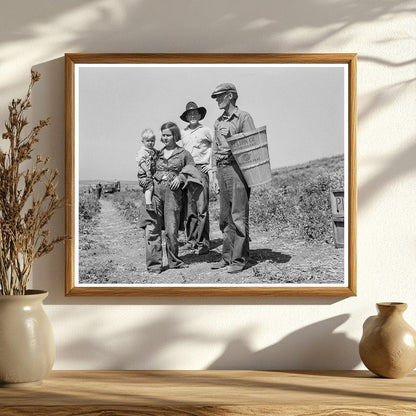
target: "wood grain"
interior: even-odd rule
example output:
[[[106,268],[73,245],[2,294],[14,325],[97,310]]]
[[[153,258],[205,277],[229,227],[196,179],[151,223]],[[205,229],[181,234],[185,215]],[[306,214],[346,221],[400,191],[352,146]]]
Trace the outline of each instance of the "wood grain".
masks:
[[[416,372],[403,379],[388,379],[378,378],[365,371],[307,371],[303,372],[265,371],[55,371],[39,387],[8,389],[0,389],[0,414],[11,415],[140,415],[236,415],[243,416],[274,415],[298,416],[317,415],[390,415],[416,415]]]
[[[74,207],[75,193],[75,128],[74,124],[75,120],[74,95],[75,97],[74,74],[75,63],[67,56],[65,58],[65,118],[65,167],[65,233],[68,238],[65,242],[65,265],[66,275],[65,288],[66,292],[70,291],[75,285],[74,267],[75,263],[75,211]]]
[[[81,287],[70,286],[72,279],[67,282],[67,286],[66,296],[149,296],[153,297],[196,296],[202,296],[209,297],[214,296],[231,297],[235,296],[256,297],[274,297],[278,296],[297,297],[347,297],[356,295],[352,288],[344,287],[267,287],[263,286],[259,287],[240,287],[236,286],[232,287],[181,287],[177,286],[173,287]]]
[[[356,195],[357,191],[356,176],[356,68],[357,55],[349,53],[307,54],[259,54],[255,53],[235,54],[179,54],[175,53],[161,54],[77,54],[71,53],[65,55],[66,79],[66,193],[66,234],[71,238],[66,241],[66,273],[65,296],[150,296],[154,297],[193,296],[217,296],[274,297],[278,296],[301,297],[348,297],[357,295],[356,272]],[[300,286],[288,287],[264,286],[254,287],[232,286],[191,287],[187,286],[163,287],[107,287],[103,286],[77,287],[75,283],[75,213],[74,205],[75,193],[75,130],[74,126],[75,118],[75,64],[116,64],[160,63],[181,64],[219,63],[264,64],[347,64],[349,89],[348,94],[348,119],[349,135],[348,139],[349,185],[349,218],[348,229],[349,233],[348,256],[348,285],[344,287],[316,287]]]
[[[349,276],[348,274],[349,287],[352,293],[357,294],[357,283],[356,279],[357,273],[357,250],[356,246],[357,236],[357,183],[356,174],[357,170],[356,159],[356,150],[357,96],[357,58],[356,55],[351,58],[349,65],[349,92],[348,97],[349,101],[348,106],[349,107],[348,116],[349,135],[348,142],[348,172],[349,196],[348,207],[349,211],[348,228],[349,239],[348,252],[348,268]]]
[[[299,64],[310,63],[328,63],[349,63],[356,58],[356,54],[348,53],[312,53],[308,54],[288,53],[271,54],[267,53],[263,54],[255,53],[206,53],[198,54],[186,53],[138,54],[116,53],[95,54],[93,53],[70,53],[65,56],[75,64],[79,63],[90,64],[108,64],[121,63],[125,64],[146,63],[220,63],[249,63],[262,63],[266,64],[281,63]]]
[[[376,406],[363,406],[331,407],[324,405],[312,410],[310,406],[283,406],[279,407],[275,406],[263,406],[259,405],[248,408],[244,406],[222,406],[214,407],[206,406],[202,407],[190,406],[170,406],[156,408],[147,406],[115,406],[98,408],[95,406],[88,406],[82,407],[70,406],[63,408],[56,406],[37,406],[25,408],[23,407],[7,407],[5,415],[10,416],[115,416],[233,416],[363,416],[367,415],[376,416],[415,416],[415,407],[406,405],[394,407]]]

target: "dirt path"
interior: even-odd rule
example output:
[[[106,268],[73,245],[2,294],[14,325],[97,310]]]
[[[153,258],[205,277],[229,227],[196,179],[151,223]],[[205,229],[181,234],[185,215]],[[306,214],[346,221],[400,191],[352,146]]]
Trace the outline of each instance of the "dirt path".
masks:
[[[311,244],[303,241],[280,237],[270,232],[251,230],[251,239],[250,252],[251,258],[250,267],[240,273],[231,275],[224,269],[211,271],[210,264],[221,259],[222,237],[217,224],[213,222],[211,228],[211,249],[209,254],[200,256],[189,250],[184,250],[181,243],[178,253],[190,267],[186,269],[174,270],[165,270],[159,275],[152,275],[146,272],[144,254],[145,246],[142,229],[127,222],[119,210],[114,207],[111,196],[107,196],[101,200],[101,211],[96,225],[87,236],[81,236],[80,248],[80,283],[149,284],[270,284],[292,283],[296,284],[339,283],[344,275],[343,251],[328,244]],[[179,236],[183,243],[183,236]]]
[[[113,204],[111,198],[100,199],[101,211],[97,219],[97,222],[92,233],[88,235],[90,246],[89,250],[81,251],[80,258],[80,276],[83,276],[82,282],[97,283],[131,283],[135,282],[138,275],[146,271],[144,262],[139,260],[143,257],[144,249],[144,241],[141,230],[127,222],[120,212]]]

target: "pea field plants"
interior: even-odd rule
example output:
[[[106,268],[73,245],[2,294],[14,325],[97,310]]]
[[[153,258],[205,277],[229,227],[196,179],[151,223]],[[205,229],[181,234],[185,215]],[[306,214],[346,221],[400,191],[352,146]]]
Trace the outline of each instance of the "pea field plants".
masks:
[[[210,229],[211,249],[207,255],[197,255],[191,250],[184,249],[185,239],[183,232],[179,233],[179,254],[190,267],[183,270],[165,270],[155,277],[146,272],[144,231],[139,227],[143,195],[137,184],[121,182],[121,192],[103,193],[100,199],[93,187],[80,184],[79,195],[79,283],[100,284],[112,283],[123,284],[229,284],[334,284],[343,282],[344,272],[344,250],[335,247],[332,226],[332,218],[329,194],[331,189],[343,189],[343,156],[336,156],[285,168],[274,170],[271,186],[252,188],[250,200],[250,267],[240,273],[231,275],[224,270],[210,270],[210,264],[221,259],[222,234],[218,226],[219,202],[215,193],[210,196]]]

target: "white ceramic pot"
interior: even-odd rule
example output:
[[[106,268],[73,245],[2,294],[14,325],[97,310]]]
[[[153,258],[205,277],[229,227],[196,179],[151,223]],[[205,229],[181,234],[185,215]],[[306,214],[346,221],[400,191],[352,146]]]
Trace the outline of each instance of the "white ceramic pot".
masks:
[[[0,296],[0,386],[5,387],[21,386],[39,384],[46,377],[52,368],[55,358],[55,344],[51,324],[44,310],[42,302],[48,295],[47,291],[33,290],[28,290],[25,295],[12,295]]]

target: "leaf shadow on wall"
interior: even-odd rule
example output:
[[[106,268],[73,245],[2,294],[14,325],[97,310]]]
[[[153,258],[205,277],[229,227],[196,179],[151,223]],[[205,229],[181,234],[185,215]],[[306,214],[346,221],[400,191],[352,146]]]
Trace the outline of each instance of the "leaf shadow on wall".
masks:
[[[41,79],[32,92],[32,99],[31,118],[35,121],[51,117],[51,124],[40,133],[40,138],[34,153],[35,157],[39,154],[50,157],[50,168],[59,170],[57,192],[62,199],[65,195],[65,91],[64,58],[59,58],[33,67],[32,69],[41,72]],[[33,287],[41,287],[49,292],[49,301],[55,297],[62,298],[64,293],[65,275],[65,243],[61,243],[49,254],[35,261],[32,268]],[[65,206],[57,210],[47,227],[51,232],[51,237],[65,234]]]
[[[176,350],[180,345],[181,351],[187,343],[209,344],[219,340],[214,336],[199,329],[191,329],[182,319],[169,311],[156,317],[148,317],[144,319],[142,313],[132,311],[130,315],[136,313],[135,324],[124,324],[116,314],[107,314],[106,325],[102,325],[103,316],[98,313],[89,313],[89,319],[85,319],[85,312],[82,308],[69,314],[64,311],[57,311],[56,320],[60,322],[60,328],[65,328],[71,332],[71,341],[65,342],[65,336],[57,337],[57,358],[61,362],[75,362],[82,368],[105,368],[109,370],[138,369],[172,368],[176,362],[172,355],[172,350]],[[189,357],[190,363],[193,357]],[[79,324],[74,324],[77,320]]]
[[[257,351],[252,350],[249,345],[248,338],[243,337],[234,339],[228,343],[222,355],[210,364],[206,369],[270,369],[287,370],[299,368],[304,370],[313,369],[338,369],[353,368],[361,362],[358,353],[358,343],[341,332],[335,333],[336,328],[348,320],[350,314],[343,314],[320,321],[294,331],[275,344]]]
[[[15,61],[29,67],[37,56],[60,56],[63,52],[128,53],[135,52],[149,53],[172,52],[268,52],[272,51],[287,52],[309,52],[331,38],[343,53],[346,42],[352,35],[345,32],[353,27],[382,19],[391,19],[392,16],[415,12],[409,0],[380,0],[376,2],[369,0],[342,2],[335,7],[330,0],[293,0],[289,2],[282,0],[263,0],[259,3],[248,0],[240,1],[237,8],[232,0],[227,2],[216,0],[210,2],[177,0],[174,7],[166,7],[166,0],[155,0],[151,2],[132,0],[117,2],[102,0],[72,0],[68,2],[54,2],[50,0],[38,0],[35,7],[21,7],[20,2],[9,2],[0,19],[0,48],[3,44],[8,50],[3,54],[7,59],[0,57],[0,65]],[[0,95],[21,82],[12,75],[0,88]],[[16,48],[9,48],[17,43]],[[18,15],[18,27],[16,21]]]
[[[380,162],[380,160],[373,160],[372,162],[376,167],[377,163],[380,167],[373,176],[361,185],[358,189],[358,208],[364,208],[373,200],[387,187],[389,183],[396,181],[414,170],[416,157],[416,135],[408,142],[412,143],[402,150]],[[371,119],[376,113],[384,110],[397,101],[403,96],[409,92],[409,89],[413,88],[416,81],[416,76],[411,77],[378,89],[371,93],[370,97],[359,108],[357,124],[359,126],[367,123],[371,123]],[[392,70],[399,69],[406,67],[413,68],[416,61],[416,59],[409,59],[402,62],[398,62],[374,56],[358,55],[358,65],[368,62],[374,66],[379,65],[386,66]],[[410,125],[409,130],[411,135],[415,135],[414,128],[416,124],[413,122],[413,132]],[[390,39],[379,41],[385,43],[393,41]],[[396,140],[393,136],[392,140]]]
[[[80,368],[132,369],[153,369],[157,368],[174,369],[184,365],[180,360],[186,360],[186,365],[191,369],[198,360],[202,350],[205,356],[215,356],[217,353],[208,353],[213,348],[205,349],[211,345],[220,344],[225,346],[224,352],[203,368],[210,370],[234,369],[261,370],[309,370],[332,370],[352,368],[359,364],[358,343],[343,332],[335,332],[337,328],[345,323],[350,318],[349,314],[338,315],[306,326],[293,332],[274,344],[257,351],[249,347],[252,332],[255,328],[246,327],[239,330],[239,335],[220,336],[195,328],[191,328],[178,316],[167,313],[150,320],[146,319],[141,326],[141,317],[139,313],[135,326],[124,327],[109,315],[106,321],[106,328],[102,326],[100,313],[90,315],[90,320],[77,319],[77,314],[83,315],[84,311],[80,310],[69,314],[64,311],[57,312],[56,319],[60,322],[60,326],[72,334],[70,342],[65,342],[65,337],[57,337],[57,358],[62,365],[68,362],[76,362]],[[186,356],[178,356],[178,361],[171,358],[178,352],[191,347],[193,345],[200,346],[189,351]]]
[[[383,16],[409,12],[413,12],[407,0],[379,0],[376,6],[372,0],[351,1],[334,6],[330,1],[309,0],[308,2],[301,0],[284,1],[262,0],[261,5],[248,1],[241,1],[238,8],[231,2],[218,1],[204,2],[190,2],[186,0],[177,0],[174,7],[166,7],[165,0],[154,0],[150,6],[145,2],[129,2],[121,3],[113,10],[96,0],[95,12],[85,24],[84,33],[82,29],[72,41],[72,45],[78,47],[78,51],[111,52],[131,52],[130,40],[133,33],[137,39],[137,50],[144,52],[209,52],[232,51],[237,52],[268,51],[273,44],[273,50],[284,52],[305,52],[331,37],[335,37],[350,27],[363,22],[375,21]],[[166,36],[166,32],[159,28],[168,22],[171,30],[183,24],[186,30],[176,32],[171,36]],[[292,36],[296,29],[305,30],[304,35]],[[91,31],[92,24],[96,30]],[[196,17],[203,16],[203,20]]]
[[[358,188],[359,207],[363,207],[369,203],[373,199],[390,183],[395,181],[415,170],[416,150],[416,136],[415,136],[411,145],[396,154],[391,156],[388,160],[384,162],[379,170],[374,176]]]

